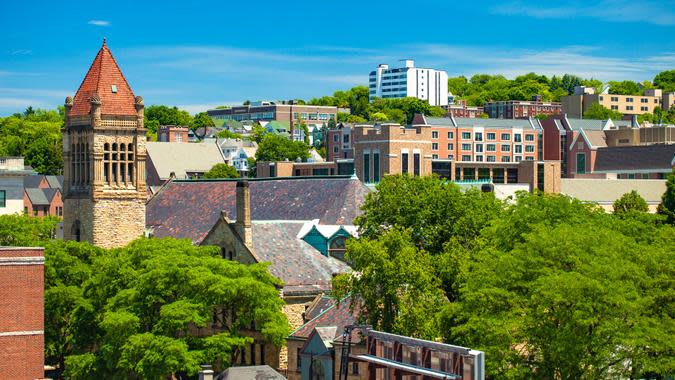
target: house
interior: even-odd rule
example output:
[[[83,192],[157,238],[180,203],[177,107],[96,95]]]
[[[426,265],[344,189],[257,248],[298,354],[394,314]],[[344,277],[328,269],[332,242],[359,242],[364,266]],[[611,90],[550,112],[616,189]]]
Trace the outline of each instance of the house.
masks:
[[[41,379],[45,377],[44,370],[44,248],[0,247],[0,379]]]
[[[28,215],[39,216],[45,216],[49,215],[63,217],[63,201],[62,197],[63,181],[63,176],[43,175],[36,174],[24,177],[24,213]]]
[[[349,265],[344,260],[344,240],[355,231],[352,220],[362,213],[360,207],[369,191],[359,180],[348,176],[335,176],[328,178],[286,178],[239,180],[173,180],[168,182],[147,202],[146,227],[150,236],[161,237],[188,238],[196,245],[212,245],[220,247],[221,256],[225,259],[235,260],[246,264],[266,262],[271,274],[284,281],[279,294],[285,302],[284,311],[293,329],[302,325],[304,308],[318,295],[330,290],[333,275],[350,271]],[[275,362],[267,354],[267,364],[274,367],[285,366],[285,358]]]
[[[201,178],[205,172],[209,171],[215,164],[226,163],[218,144],[205,142],[199,143],[161,142],[148,142],[146,146],[147,152],[146,164],[147,182],[148,186],[158,186],[163,184],[173,175],[178,179]]]
[[[219,139],[217,142],[223,154],[226,163],[241,172],[245,172],[250,170],[248,163],[248,158],[254,158],[258,148],[258,144],[256,142],[239,139]]]
[[[0,157],[0,215],[17,214],[24,212],[24,178],[35,174],[32,168],[25,166],[23,157]]]
[[[190,141],[189,132],[189,128],[185,126],[168,125],[160,126],[157,132],[157,141],[162,142],[182,142],[186,143]]]

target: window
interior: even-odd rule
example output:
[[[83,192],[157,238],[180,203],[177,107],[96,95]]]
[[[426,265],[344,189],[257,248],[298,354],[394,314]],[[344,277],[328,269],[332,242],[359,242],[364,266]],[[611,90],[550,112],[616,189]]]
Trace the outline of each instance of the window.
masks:
[[[432,143],[432,150],[438,150],[438,143]]]
[[[401,171],[403,173],[408,173],[408,162],[409,158],[408,153],[402,153],[401,156],[401,166],[402,164]]]
[[[349,143],[349,141],[350,135],[346,134],[343,137],[343,143]]]
[[[510,152],[510,146],[508,145],[502,145],[501,147],[501,151],[504,152]]]
[[[453,159],[454,157],[454,155],[452,154],[450,154],[446,157],[449,159]]]
[[[641,98],[641,103],[648,103],[648,99],[646,98]]]
[[[339,151],[339,147],[338,146],[334,146],[333,148],[333,152],[336,153],[340,152]]]
[[[483,162],[483,156],[481,155],[476,155],[475,160],[477,162]]]
[[[343,261],[345,256],[346,250],[346,242],[347,238],[343,236],[338,236],[331,241],[329,247],[329,256],[334,257]]]
[[[496,157],[492,155],[488,155],[487,158],[487,162],[496,162]]]
[[[0,190],[0,206],[1,208],[5,208],[6,206],[6,190]]]
[[[363,168],[364,177],[363,179],[365,183],[369,183],[370,181],[370,154],[368,153],[364,153],[363,158]]]
[[[412,173],[416,176],[420,176],[420,154],[418,153],[414,153],[413,156],[413,166],[414,173]]]
[[[526,145],[525,150],[526,152],[533,153],[534,151],[534,145]]]
[[[534,141],[534,134],[529,134],[525,135],[526,142],[527,141]]]
[[[507,163],[510,162],[510,157],[508,156],[504,156],[502,157],[501,158],[501,162]]]
[[[312,368],[311,373],[311,379],[314,380],[325,380],[326,378],[325,370],[323,364],[323,362],[319,359],[314,359],[311,364]]]
[[[253,364],[255,364],[255,359],[256,361],[255,354],[255,345],[253,342],[250,346],[251,355],[251,359],[250,363]]]
[[[467,140],[471,139],[471,133],[469,132],[462,132],[462,136],[461,134],[463,140]]]
[[[585,174],[586,172],[586,158],[584,153],[577,153],[576,162],[576,173],[579,174]]]
[[[515,153],[522,153],[522,145],[515,145],[514,147]]]
[[[486,136],[487,140],[492,141],[496,140],[496,133],[487,133]]]
[[[359,363],[357,362],[353,362],[352,365],[352,375],[358,375],[359,373]]]
[[[377,152],[373,154],[373,180],[375,183],[379,182],[380,178],[380,154],[381,153]]]
[[[450,131],[448,132],[447,133],[447,138],[450,139],[454,139],[454,132]]]
[[[614,102],[618,102],[618,97],[611,97],[611,101]]]
[[[111,87],[111,92],[113,93],[117,93],[117,86],[113,84]]]
[[[432,138],[437,139],[438,137],[438,131],[432,131]]]
[[[489,152],[495,152],[496,150],[496,144],[487,144],[486,146],[486,150]]]
[[[475,147],[475,151],[478,152],[483,152],[483,145],[481,144],[476,144]]]
[[[628,102],[632,103],[633,102],[633,98],[626,98],[626,102]]]
[[[502,133],[501,136],[501,140],[509,141],[510,140],[510,136],[509,133]]]
[[[520,156],[515,156],[515,162],[519,162],[522,161],[522,157]]]
[[[301,366],[302,362],[301,353],[301,348],[297,348],[297,354],[296,359],[297,357],[296,370],[297,372],[301,372]]]
[[[333,140],[334,142],[338,142],[339,141],[339,137],[338,134],[334,134],[333,136]]]
[[[432,159],[438,159],[439,158],[438,154],[432,154]]]
[[[522,142],[522,135],[518,133],[514,134],[514,142]]]
[[[614,110],[618,110],[618,105],[611,105],[611,109]]]
[[[471,161],[471,156],[469,155],[462,155],[462,161]]]
[[[464,150],[471,150],[471,144],[463,143],[461,147],[463,151]]]
[[[475,141],[481,141],[483,140],[482,135],[482,133],[480,132],[476,132],[475,135]]]
[[[648,111],[648,107],[644,106],[642,106],[640,107],[641,111]]]
[[[633,110],[633,106],[626,106],[626,110]]]
[[[448,143],[447,145],[447,149],[450,150],[454,150],[454,144],[452,143]]]

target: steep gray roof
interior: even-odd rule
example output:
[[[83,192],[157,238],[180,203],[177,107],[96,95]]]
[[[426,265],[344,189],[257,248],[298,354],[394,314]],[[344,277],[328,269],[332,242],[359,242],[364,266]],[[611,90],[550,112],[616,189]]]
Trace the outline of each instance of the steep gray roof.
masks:
[[[621,172],[625,173],[643,171],[670,171],[674,164],[675,154],[675,144],[658,144],[652,145],[598,148],[596,155],[595,172]]]
[[[603,130],[607,124],[608,120],[584,119],[579,119],[567,118],[568,124],[571,130],[576,131],[581,129],[588,130]]]
[[[147,152],[148,156],[156,170],[160,179],[164,180],[170,177],[171,172],[174,172],[177,179],[186,179],[186,172],[205,172],[211,169],[214,165],[225,162],[220,149],[218,145],[214,143],[192,143],[170,142],[147,142]]]
[[[59,190],[50,188],[45,189],[37,188],[26,188],[25,190],[27,195],[31,202],[35,206],[49,206],[54,197]]]

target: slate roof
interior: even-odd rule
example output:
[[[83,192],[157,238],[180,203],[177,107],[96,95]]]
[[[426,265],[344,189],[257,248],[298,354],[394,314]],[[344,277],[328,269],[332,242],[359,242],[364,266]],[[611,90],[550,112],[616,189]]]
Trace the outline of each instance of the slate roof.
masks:
[[[54,197],[60,190],[51,188],[44,189],[38,188],[26,188],[25,191],[33,206],[49,206],[51,203]]]
[[[299,339],[303,340],[308,338],[312,332],[317,327],[329,327],[333,326],[337,327],[335,334],[335,338],[341,337],[345,326],[355,324],[357,321],[358,309],[355,309],[353,313],[350,308],[351,297],[345,297],[340,303],[338,308],[337,303],[313,319],[303,325],[290,334],[289,338]],[[352,334],[352,342],[357,343],[360,339],[360,335],[355,328]]]
[[[585,135],[588,142],[592,148],[598,148],[607,147],[606,140],[606,136],[604,131],[600,130],[582,130],[582,133]]]
[[[305,311],[305,319],[308,321],[313,319],[326,310],[331,307],[335,305],[336,302],[335,299],[325,294],[322,294],[317,296],[307,308]]]
[[[607,126],[608,120],[586,119],[581,119],[567,118],[568,125],[571,130],[576,131],[583,129],[587,131],[592,130],[604,130]]]
[[[675,144],[656,144],[653,145],[614,147],[599,148],[596,153],[595,172],[621,172],[625,173],[633,171],[656,171],[669,170],[674,166],[675,152]]]
[[[44,175],[36,174],[32,175],[25,176],[23,180],[24,188],[38,188],[44,177]]]
[[[332,176],[328,177],[302,177],[259,179],[248,180],[251,200],[251,217],[253,221],[268,220],[286,220],[307,221],[319,219],[321,224],[342,225],[352,225],[354,218],[362,213],[360,209],[369,190],[358,179],[345,176]],[[225,211],[230,219],[236,220],[236,180],[169,181],[146,205],[146,225],[153,228],[154,237],[164,237],[187,238],[198,244],[203,240],[221,216],[221,209]]]
[[[159,178],[163,180],[169,179],[172,171],[178,179],[187,179],[186,172],[198,172],[202,173],[211,169],[214,165],[225,162],[221,151],[218,145],[214,143],[195,143],[173,142],[147,142],[146,146],[148,157],[157,171]]]
[[[223,372],[219,374],[215,377],[215,380],[286,380],[286,378],[271,367],[267,365],[259,365],[255,366],[246,366],[232,367],[228,368]]]
[[[666,189],[666,180],[635,180],[587,179],[573,179],[563,178],[561,181],[561,194],[567,195],[578,199],[585,202],[591,202],[601,204],[611,204],[625,194],[635,189],[649,204],[660,204],[662,195]]]
[[[102,115],[136,115],[135,104],[135,97],[130,87],[110,51],[104,38],[103,44],[90,67],[77,92],[73,100],[73,105],[68,116],[81,116],[89,114],[91,106],[90,99],[96,94],[100,98],[101,104],[100,109]],[[117,90],[114,94],[112,90],[112,85],[116,86]]]
[[[333,274],[345,273],[350,271],[349,265],[335,258],[324,256],[312,246],[296,236],[305,222],[277,221],[266,222],[262,221],[253,221],[252,230],[253,251],[260,262],[270,262],[270,273],[284,282],[283,292],[285,296],[314,294],[330,290]]]
[[[62,176],[47,175],[46,178],[48,183],[51,188],[56,188],[63,189],[64,177]]]

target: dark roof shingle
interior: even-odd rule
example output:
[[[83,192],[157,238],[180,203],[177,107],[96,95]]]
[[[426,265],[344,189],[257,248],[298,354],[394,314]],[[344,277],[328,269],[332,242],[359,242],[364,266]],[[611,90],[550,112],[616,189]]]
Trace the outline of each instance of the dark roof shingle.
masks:
[[[654,170],[658,170],[669,169],[673,167],[673,161],[675,157],[675,144],[659,144],[655,145],[636,146],[616,147],[609,147],[597,149],[596,159],[594,171],[614,172],[623,171]]]

